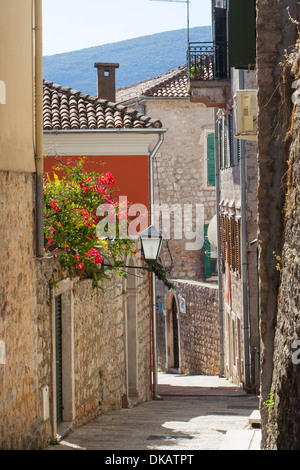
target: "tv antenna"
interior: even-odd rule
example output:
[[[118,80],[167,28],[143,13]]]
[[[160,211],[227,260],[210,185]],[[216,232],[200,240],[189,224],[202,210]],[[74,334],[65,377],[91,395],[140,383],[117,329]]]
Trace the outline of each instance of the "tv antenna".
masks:
[[[190,4],[191,0],[149,0],[152,1],[162,1],[167,2],[182,3],[186,3],[187,7],[187,42],[189,46],[189,27],[190,9]]]

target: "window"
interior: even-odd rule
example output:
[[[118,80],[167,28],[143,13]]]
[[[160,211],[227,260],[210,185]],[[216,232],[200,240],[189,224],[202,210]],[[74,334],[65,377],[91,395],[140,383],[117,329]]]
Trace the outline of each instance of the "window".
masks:
[[[215,256],[214,250],[209,241],[207,236],[208,228],[208,224],[204,224],[204,234],[203,255],[203,260],[204,278],[206,279],[211,277],[212,276],[217,275],[217,258],[213,257]]]
[[[224,158],[223,165],[225,169],[228,165],[228,127],[227,118],[224,118]]]
[[[222,168],[223,168],[223,160],[224,162],[223,155],[223,121],[222,118],[219,122],[218,128],[219,140],[219,167]]]
[[[207,186],[215,186],[215,148],[214,137],[214,133],[210,133],[207,137]]]
[[[237,160],[239,166],[241,159],[241,140],[239,139],[237,139]]]
[[[240,276],[241,272],[240,239],[240,218],[226,213],[227,214],[220,214],[220,225],[219,240],[221,252],[224,262],[228,264],[230,268],[230,270],[238,276]]]

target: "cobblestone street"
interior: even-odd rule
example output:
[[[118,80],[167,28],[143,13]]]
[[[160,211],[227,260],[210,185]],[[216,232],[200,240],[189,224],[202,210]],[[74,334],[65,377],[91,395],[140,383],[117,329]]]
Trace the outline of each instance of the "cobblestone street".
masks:
[[[200,450],[242,449],[255,450],[259,449],[260,429],[250,429],[249,418],[253,411],[258,409],[258,397],[253,394],[248,394],[225,379],[216,377],[200,376],[190,376],[158,373],[158,392],[161,399],[145,403],[130,409],[123,409],[102,415],[93,421],[76,429],[68,435],[63,437],[59,445],[49,447],[48,450],[73,450],[142,451],[178,451],[182,453]]]

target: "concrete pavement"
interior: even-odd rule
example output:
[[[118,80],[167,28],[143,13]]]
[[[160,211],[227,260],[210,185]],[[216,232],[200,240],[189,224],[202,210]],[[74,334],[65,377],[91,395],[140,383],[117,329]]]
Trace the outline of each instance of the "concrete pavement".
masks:
[[[122,409],[101,415],[93,421],[76,429],[68,435],[63,437],[59,445],[47,447],[48,450],[95,450],[118,451],[173,451],[186,452],[201,450],[222,450],[259,449],[260,441],[260,430],[250,428],[249,423],[249,418],[253,411],[258,409],[258,397],[252,394],[248,394],[225,379],[217,377],[199,376],[189,376],[185,375],[158,373],[158,392],[161,399],[148,402],[129,409]]]

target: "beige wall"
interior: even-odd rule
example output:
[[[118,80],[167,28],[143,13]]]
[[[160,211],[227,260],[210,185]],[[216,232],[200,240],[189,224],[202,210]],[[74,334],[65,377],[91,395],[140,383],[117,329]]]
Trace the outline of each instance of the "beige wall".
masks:
[[[5,82],[6,92],[6,104],[0,104],[0,170],[24,171],[35,172],[34,151],[34,134],[33,73],[33,0],[0,0],[1,13],[0,18],[0,80]]]

